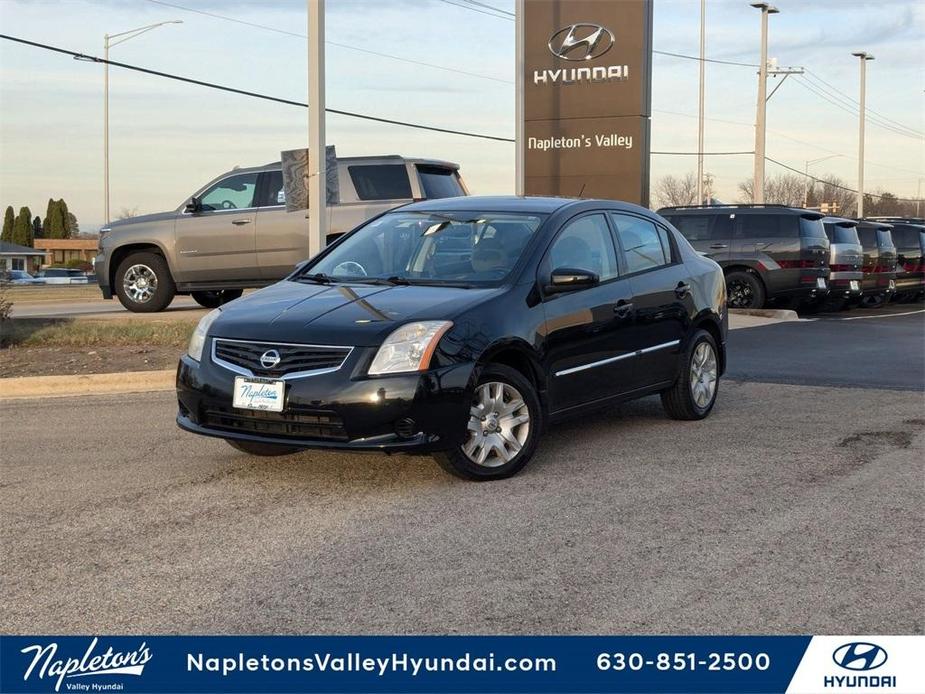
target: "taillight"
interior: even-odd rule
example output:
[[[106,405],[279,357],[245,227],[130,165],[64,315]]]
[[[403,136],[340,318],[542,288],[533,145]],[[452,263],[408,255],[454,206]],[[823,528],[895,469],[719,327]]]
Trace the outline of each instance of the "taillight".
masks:
[[[817,262],[813,260],[781,260],[777,262],[781,268],[790,269],[810,269],[817,266]]]

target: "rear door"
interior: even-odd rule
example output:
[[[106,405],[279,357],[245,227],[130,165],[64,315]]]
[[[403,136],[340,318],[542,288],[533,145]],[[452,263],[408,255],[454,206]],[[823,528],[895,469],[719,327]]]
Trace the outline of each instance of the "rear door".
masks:
[[[175,228],[177,256],[177,280],[181,282],[217,282],[258,279],[260,275],[257,265],[255,246],[257,172],[243,172],[227,176],[214,184],[199,196],[202,207],[201,211],[193,213],[183,212],[178,215]]]
[[[688,214],[681,213],[671,215],[668,219],[692,245],[694,249],[721,264],[728,260],[730,256],[732,241],[732,220],[735,216],[727,212],[718,211],[714,213]]]
[[[261,278],[268,280],[279,280],[292,271],[296,264],[309,258],[309,236],[307,214],[305,210],[286,212],[282,170],[262,172],[258,194],[256,222],[256,254]]]
[[[632,287],[635,316],[635,336],[639,352],[634,364],[634,388],[640,388],[673,380],[676,374],[680,345],[687,331],[694,308],[689,274],[666,228],[646,218],[622,212],[612,212],[610,218],[618,238],[621,257],[621,269],[629,279]]]

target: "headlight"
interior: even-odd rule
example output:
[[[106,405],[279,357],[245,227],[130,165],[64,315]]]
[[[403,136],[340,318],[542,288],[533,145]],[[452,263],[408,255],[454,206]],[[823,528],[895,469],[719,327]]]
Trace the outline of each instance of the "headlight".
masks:
[[[377,375],[427,370],[429,367],[431,358],[441,337],[453,324],[448,321],[426,321],[407,324],[392,332],[379,349],[368,371],[369,375]]]
[[[212,324],[220,315],[220,309],[215,309],[204,316],[199,322],[191,337],[187,352],[190,357],[197,361],[201,361],[203,349],[208,331]]]

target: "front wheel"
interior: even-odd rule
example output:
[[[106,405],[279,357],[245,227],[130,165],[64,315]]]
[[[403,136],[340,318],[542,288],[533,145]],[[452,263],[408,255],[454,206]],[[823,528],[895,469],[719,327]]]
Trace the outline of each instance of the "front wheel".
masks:
[[[510,477],[522,469],[533,456],[541,431],[542,415],[538,397],[531,382],[518,371],[504,365],[490,365],[482,371],[471,398],[465,443],[450,450],[433,454],[437,462],[445,471],[464,479],[484,481]]]
[[[212,309],[216,308],[238,298],[243,295],[243,290],[223,290],[219,291],[200,291],[191,293],[192,298],[201,306]]]
[[[158,312],[167,307],[175,296],[176,288],[166,261],[162,255],[150,252],[137,252],[129,255],[119,264],[116,274],[114,288],[119,300],[125,308],[133,312]]]
[[[230,446],[240,451],[251,455],[265,457],[271,457],[288,455],[305,450],[301,447],[241,440],[224,439]]]
[[[718,391],[719,365],[717,346],[711,334],[703,330],[698,330],[693,337],[683,357],[681,372],[672,388],[661,393],[662,405],[670,418],[682,420],[699,420],[709,415],[715,403]]]

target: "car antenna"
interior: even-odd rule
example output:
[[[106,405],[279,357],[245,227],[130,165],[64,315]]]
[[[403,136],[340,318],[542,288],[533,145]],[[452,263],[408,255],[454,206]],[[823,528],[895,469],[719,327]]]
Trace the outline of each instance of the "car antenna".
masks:
[[[581,188],[577,197],[580,199],[586,186],[586,182],[584,183],[583,183]]]

